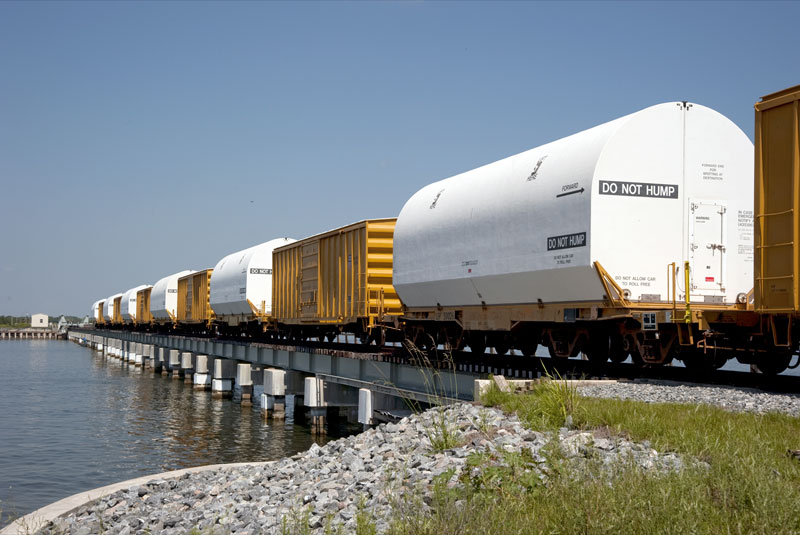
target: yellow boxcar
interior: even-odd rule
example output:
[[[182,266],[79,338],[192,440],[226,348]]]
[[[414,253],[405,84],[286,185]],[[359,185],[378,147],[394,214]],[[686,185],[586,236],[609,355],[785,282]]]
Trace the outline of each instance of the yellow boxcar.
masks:
[[[755,261],[755,310],[760,313],[785,314],[800,312],[800,115],[798,111],[800,100],[800,85],[762,97],[755,105]]]
[[[120,295],[114,299],[111,317],[112,317],[111,324],[117,325],[121,325],[124,323],[121,314],[121,302],[122,296]]]
[[[152,287],[148,287],[137,292],[137,311],[135,321],[137,325],[149,325],[152,321],[152,315],[150,311],[150,299]]]
[[[177,320],[179,324],[189,325],[208,324],[213,320],[213,312],[209,304],[210,288],[210,280],[213,269],[205,269],[185,276],[178,279]]]
[[[365,332],[379,324],[387,323],[401,314],[401,303],[392,285],[393,236],[396,218],[363,221],[305,239],[277,249],[273,253],[273,316],[280,325],[319,325],[323,328],[334,326]]]
[[[100,301],[97,306],[97,309],[95,313],[95,325],[105,325],[104,312],[104,307],[105,301]]]

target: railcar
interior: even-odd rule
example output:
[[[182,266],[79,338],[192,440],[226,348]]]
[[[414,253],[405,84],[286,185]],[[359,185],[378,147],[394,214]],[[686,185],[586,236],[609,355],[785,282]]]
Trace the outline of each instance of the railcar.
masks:
[[[707,313],[746,312],[748,292],[752,289],[753,235],[753,144],[735,124],[710,108],[691,103],[676,102],[657,105],[568,137],[422,188],[402,208],[395,231],[393,283],[404,305],[407,334],[430,348],[440,344],[482,352],[489,346],[500,355],[514,348],[531,355],[541,343],[556,357],[569,357],[583,351],[594,362],[621,361],[629,357],[651,364],[665,363],[677,356],[691,361],[705,359],[703,334],[710,330]]]
[[[138,293],[142,290],[148,287],[148,285],[141,285],[130,289],[123,293],[120,303],[120,316],[123,324],[128,328],[133,328],[137,323],[137,313]]]
[[[104,300],[97,300],[93,305],[91,311],[91,316],[96,326],[100,326],[104,323],[103,312],[103,308]]]
[[[800,111],[800,85],[761,97],[755,108],[755,265],[754,309],[758,316],[757,330],[755,328],[750,346],[771,348],[768,354],[751,349],[745,353],[746,358],[764,371],[779,373],[788,366],[800,343]]]
[[[400,339],[399,318],[403,308],[392,284],[392,246],[396,218],[366,220],[310,237],[276,249],[273,253],[273,312],[278,334],[282,337],[297,340],[312,338],[333,340],[341,333],[353,333],[365,344],[373,342],[381,344],[388,339]]]
[[[228,255],[221,259],[214,268],[209,282],[210,286],[209,303],[214,314],[214,321],[217,331],[231,335],[241,332],[255,334],[264,333],[270,326],[272,310],[273,249],[297,241],[290,238],[278,238]]]
[[[142,330],[149,330],[152,324],[152,314],[150,311],[150,302],[153,286],[148,285],[137,291],[136,298],[136,319],[135,324],[137,329]]]
[[[178,292],[178,279],[195,272],[191,270],[185,270],[164,277],[155,283],[150,293],[150,313],[152,317],[152,328],[161,331],[168,331],[174,329],[177,324]]]
[[[103,312],[104,326],[108,328],[120,326],[122,325],[122,321],[120,313],[120,306],[122,294],[114,294],[106,299],[103,304]]]
[[[210,281],[214,269],[204,269],[178,278],[177,297],[177,328],[182,331],[203,334],[207,334],[211,331],[214,319],[214,313],[209,303]]]

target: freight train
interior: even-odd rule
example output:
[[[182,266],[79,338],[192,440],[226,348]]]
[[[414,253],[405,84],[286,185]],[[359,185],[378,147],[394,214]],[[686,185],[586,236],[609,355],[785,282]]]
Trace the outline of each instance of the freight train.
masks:
[[[662,365],[679,358],[689,368],[711,370],[734,358],[771,375],[785,371],[798,351],[800,306],[800,129],[800,85],[762,98],[756,106],[756,147],[733,122],[708,107],[686,102],[663,103],[493,163],[425,186],[408,199],[397,218],[366,220],[297,241],[282,237],[224,257],[211,269],[181,272],[93,303],[92,314],[98,327],[251,337],[272,341],[336,340],[339,333],[353,333],[363,345],[410,341],[425,350],[534,354],[541,344],[553,358],[570,358],[582,353],[594,363],[632,361],[641,365]]]

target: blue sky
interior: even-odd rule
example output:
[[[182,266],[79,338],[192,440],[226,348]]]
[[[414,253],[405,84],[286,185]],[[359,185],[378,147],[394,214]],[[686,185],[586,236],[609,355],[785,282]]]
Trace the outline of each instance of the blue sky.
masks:
[[[687,99],[719,110],[753,138],[753,103],[764,94],[800,83],[798,64],[800,3],[406,2],[296,2],[5,2],[0,8],[0,314],[86,314],[93,301],[181,270],[210,268],[224,255],[279,236],[300,238],[365,218],[396,216],[407,199],[421,186],[661,102]]]

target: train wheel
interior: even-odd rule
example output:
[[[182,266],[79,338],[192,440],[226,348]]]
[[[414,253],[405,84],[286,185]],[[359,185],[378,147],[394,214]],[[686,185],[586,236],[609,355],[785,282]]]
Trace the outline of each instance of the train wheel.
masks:
[[[628,358],[629,352],[625,350],[624,337],[618,334],[612,334],[610,337],[609,357],[612,363],[622,363]]]
[[[484,354],[486,351],[486,336],[482,333],[470,333],[467,338],[467,344],[470,348],[473,354]]]
[[[623,339],[623,351],[630,355],[633,362],[636,366],[644,366],[645,363],[637,346],[636,341],[632,335],[626,335]]]
[[[534,342],[523,342],[516,348],[519,349],[523,356],[530,357],[534,356],[538,348],[538,344]]]
[[[756,366],[760,372],[766,375],[776,375],[786,370],[791,361],[792,353],[780,353],[766,354],[756,361]]]
[[[511,346],[511,341],[508,336],[501,336],[503,335],[495,337],[493,341],[493,346],[497,355],[504,355],[510,350]]]
[[[608,361],[610,350],[610,339],[607,334],[597,333],[591,333],[585,348],[585,353],[589,361],[595,364],[602,364]]]
[[[715,358],[713,354],[709,353],[704,353],[702,350],[694,348],[681,348],[676,356],[681,360],[686,368],[697,373],[708,373],[721,366]]]
[[[572,358],[577,357],[580,353],[584,351],[588,344],[588,340],[586,334],[579,334],[570,352],[569,357]]]
[[[444,328],[439,331],[438,336],[439,343],[443,346],[445,351],[461,351],[465,346],[465,342],[464,337],[461,331],[448,330]]]
[[[429,358],[433,358],[436,356],[438,345],[434,337],[430,333],[423,332],[421,336],[421,347],[427,354]]]
[[[386,340],[386,331],[382,328],[378,328],[374,334],[374,339],[377,347],[381,348],[385,346]]]

